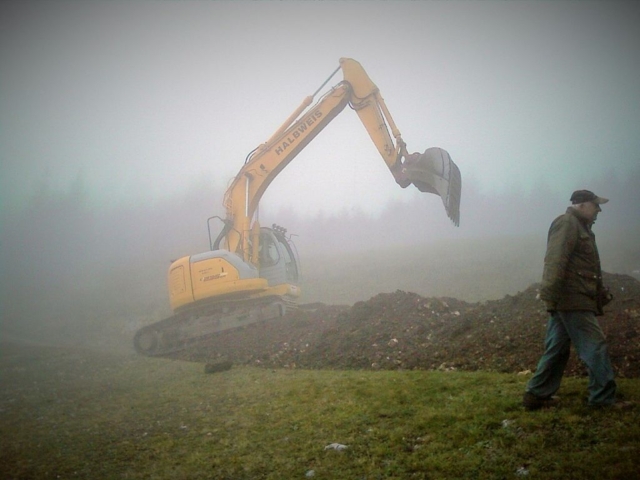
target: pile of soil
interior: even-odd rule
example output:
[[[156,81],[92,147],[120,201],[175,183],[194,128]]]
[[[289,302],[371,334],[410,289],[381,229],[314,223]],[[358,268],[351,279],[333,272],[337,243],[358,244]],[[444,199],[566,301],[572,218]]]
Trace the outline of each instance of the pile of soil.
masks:
[[[170,357],[193,361],[212,362],[221,360],[276,368],[345,369],[427,369],[514,372],[533,371],[542,352],[546,326],[548,316],[541,301],[537,299],[539,285],[535,284],[518,294],[493,301],[469,303],[453,298],[426,298],[414,293],[402,291],[378,294],[370,299],[350,306],[308,304],[282,318],[248,326],[238,330],[222,332]],[[626,275],[605,274],[604,281],[614,295],[614,299],[605,309],[605,316],[598,317],[608,340],[609,350],[616,373],[621,377],[640,377],[640,281]],[[573,352],[566,373],[570,375],[585,375],[587,371]]]

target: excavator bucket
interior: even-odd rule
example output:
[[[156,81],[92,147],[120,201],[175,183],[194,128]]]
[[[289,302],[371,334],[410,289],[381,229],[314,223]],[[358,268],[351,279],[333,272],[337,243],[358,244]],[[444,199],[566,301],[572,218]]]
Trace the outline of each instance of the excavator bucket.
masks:
[[[403,164],[403,172],[407,180],[414,184],[422,192],[438,194],[442,199],[447,214],[455,225],[459,227],[459,211],[461,195],[461,175],[458,167],[452,160],[448,152],[440,148],[435,147],[427,149],[423,154],[415,153],[409,156]]]

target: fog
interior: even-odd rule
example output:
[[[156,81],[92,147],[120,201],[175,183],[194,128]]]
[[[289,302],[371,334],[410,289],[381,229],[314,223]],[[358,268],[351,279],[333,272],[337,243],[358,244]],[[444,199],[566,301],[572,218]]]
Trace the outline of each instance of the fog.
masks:
[[[222,211],[211,208],[224,194],[204,184],[195,184],[188,195],[176,196],[137,207],[119,207],[106,210],[90,206],[81,178],[58,192],[43,185],[20,212],[2,213],[1,301],[3,338],[122,348],[141,325],[169,316],[166,276],[170,260],[208,250],[207,218]],[[302,301],[348,304],[367,299],[378,293],[400,289],[428,296],[449,296],[471,301],[494,299],[522,290],[540,279],[547,229],[551,220],[566,209],[570,192],[557,196],[541,185],[531,194],[490,195],[478,192],[471,182],[463,191],[461,226],[457,228],[448,220],[438,196],[425,194],[412,201],[391,203],[377,216],[347,210],[330,215],[301,216],[292,211],[264,209],[261,213],[262,224],[279,223],[287,228],[297,247],[302,265]],[[640,169],[626,179],[598,178],[584,186],[611,197],[595,226],[605,271],[640,276],[640,224],[638,216]],[[389,188],[398,188],[390,178]]]
[[[224,213],[221,204],[225,188],[251,150],[266,140],[304,98],[316,89],[338,65],[344,55],[360,61],[382,93],[411,152],[437,146],[448,149],[463,174],[460,228],[452,226],[438,197],[398,187],[353,112],[346,109],[274,181],[261,202],[260,223],[284,225],[292,236],[301,257],[303,302],[352,303],[384,291],[404,289],[428,296],[450,296],[476,302],[515,293],[540,279],[548,224],[566,208],[571,191],[585,187],[611,199],[595,226],[605,271],[637,275],[640,268],[640,107],[639,6],[634,2],[43,2],[7,1],[0,3],[0,309],[0,335],[6,339],[130,348],[129,340],[138,326],[170,315],[165,277],[170,260],[209,249],[207,218]]]
[[[0,197],[6,209],[22,206],[44,180],[60,191],[81,174],[92,206],[139,205],[188,191],[199,178],[222,190],[238,171],[247,154],[270,137],[290,113],[334,71],[341,56],[360,61],[382,93],[410,152],[437,146],[448,150],[469,182],[483,192],[531,191],[540,181],[558,193],[610,171],[623,178],[637,165],[640,152],[640,61],[638,57],[640,10],[637,2],[539,2],[535,1],[437,2],[196,2],[99,2],[6,0],[0,3]],[[312,215],[321,210],[327,216],[345,208],[378,213],[391,201],[403,201],[418,194],[388,187],[389,172],[356,116],[347,108],[281,173],[263,198],[267,204]],[[339,72],[322,92],[342,79]]]

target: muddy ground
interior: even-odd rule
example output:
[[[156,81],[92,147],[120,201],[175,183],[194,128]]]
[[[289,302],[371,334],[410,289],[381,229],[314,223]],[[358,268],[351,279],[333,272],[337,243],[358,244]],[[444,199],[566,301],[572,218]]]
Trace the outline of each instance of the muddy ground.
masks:
[[[434,369],[485,370],[516,373],[534,369],[542,352],[547,318],[543,303],[536,299],[539,285],[535,284],[518,294],[493,301],[469,303],[452,298],[426,298],[411,292],[399,291],[379,294],[366,301],[349,306],[306,304],[297,311],[277,320],[251,325],[239,330],[223,332],[171,357],[204,363],[224,361],[278,368],[347,369]],[[605,282],[614,294],[614,301],[607,306],[605,315],[599,318],[608,340],[610,354],[618,377],[640,378],[640,281],[625,275],[605,274]],[[566,373],[572,375],[585,375],[586,371],[573,351]]]

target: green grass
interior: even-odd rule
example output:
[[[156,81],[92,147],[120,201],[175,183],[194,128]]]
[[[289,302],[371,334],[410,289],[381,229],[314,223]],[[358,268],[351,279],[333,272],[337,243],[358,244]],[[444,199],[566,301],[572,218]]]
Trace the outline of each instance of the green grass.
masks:
[[[438,479],[481,478],[608,479],[634,478],[640,467],[640,407],[630,411],[592,410],[584,405],[587,379],[568,378],[563,382],[561,407],[529,414],[519,406],[527,376],[476,372],[270,370],[237,366],[226,372],[206,375],[201,364],[64,349],[3,347],[1,356],[0,429],[0,477],[10,479],[82,478],[93,479]],[[627,398],[640,399],[640,380],[620,379],[620,392]],[[333,442],[348,445],[345,450],[324,449]]]

